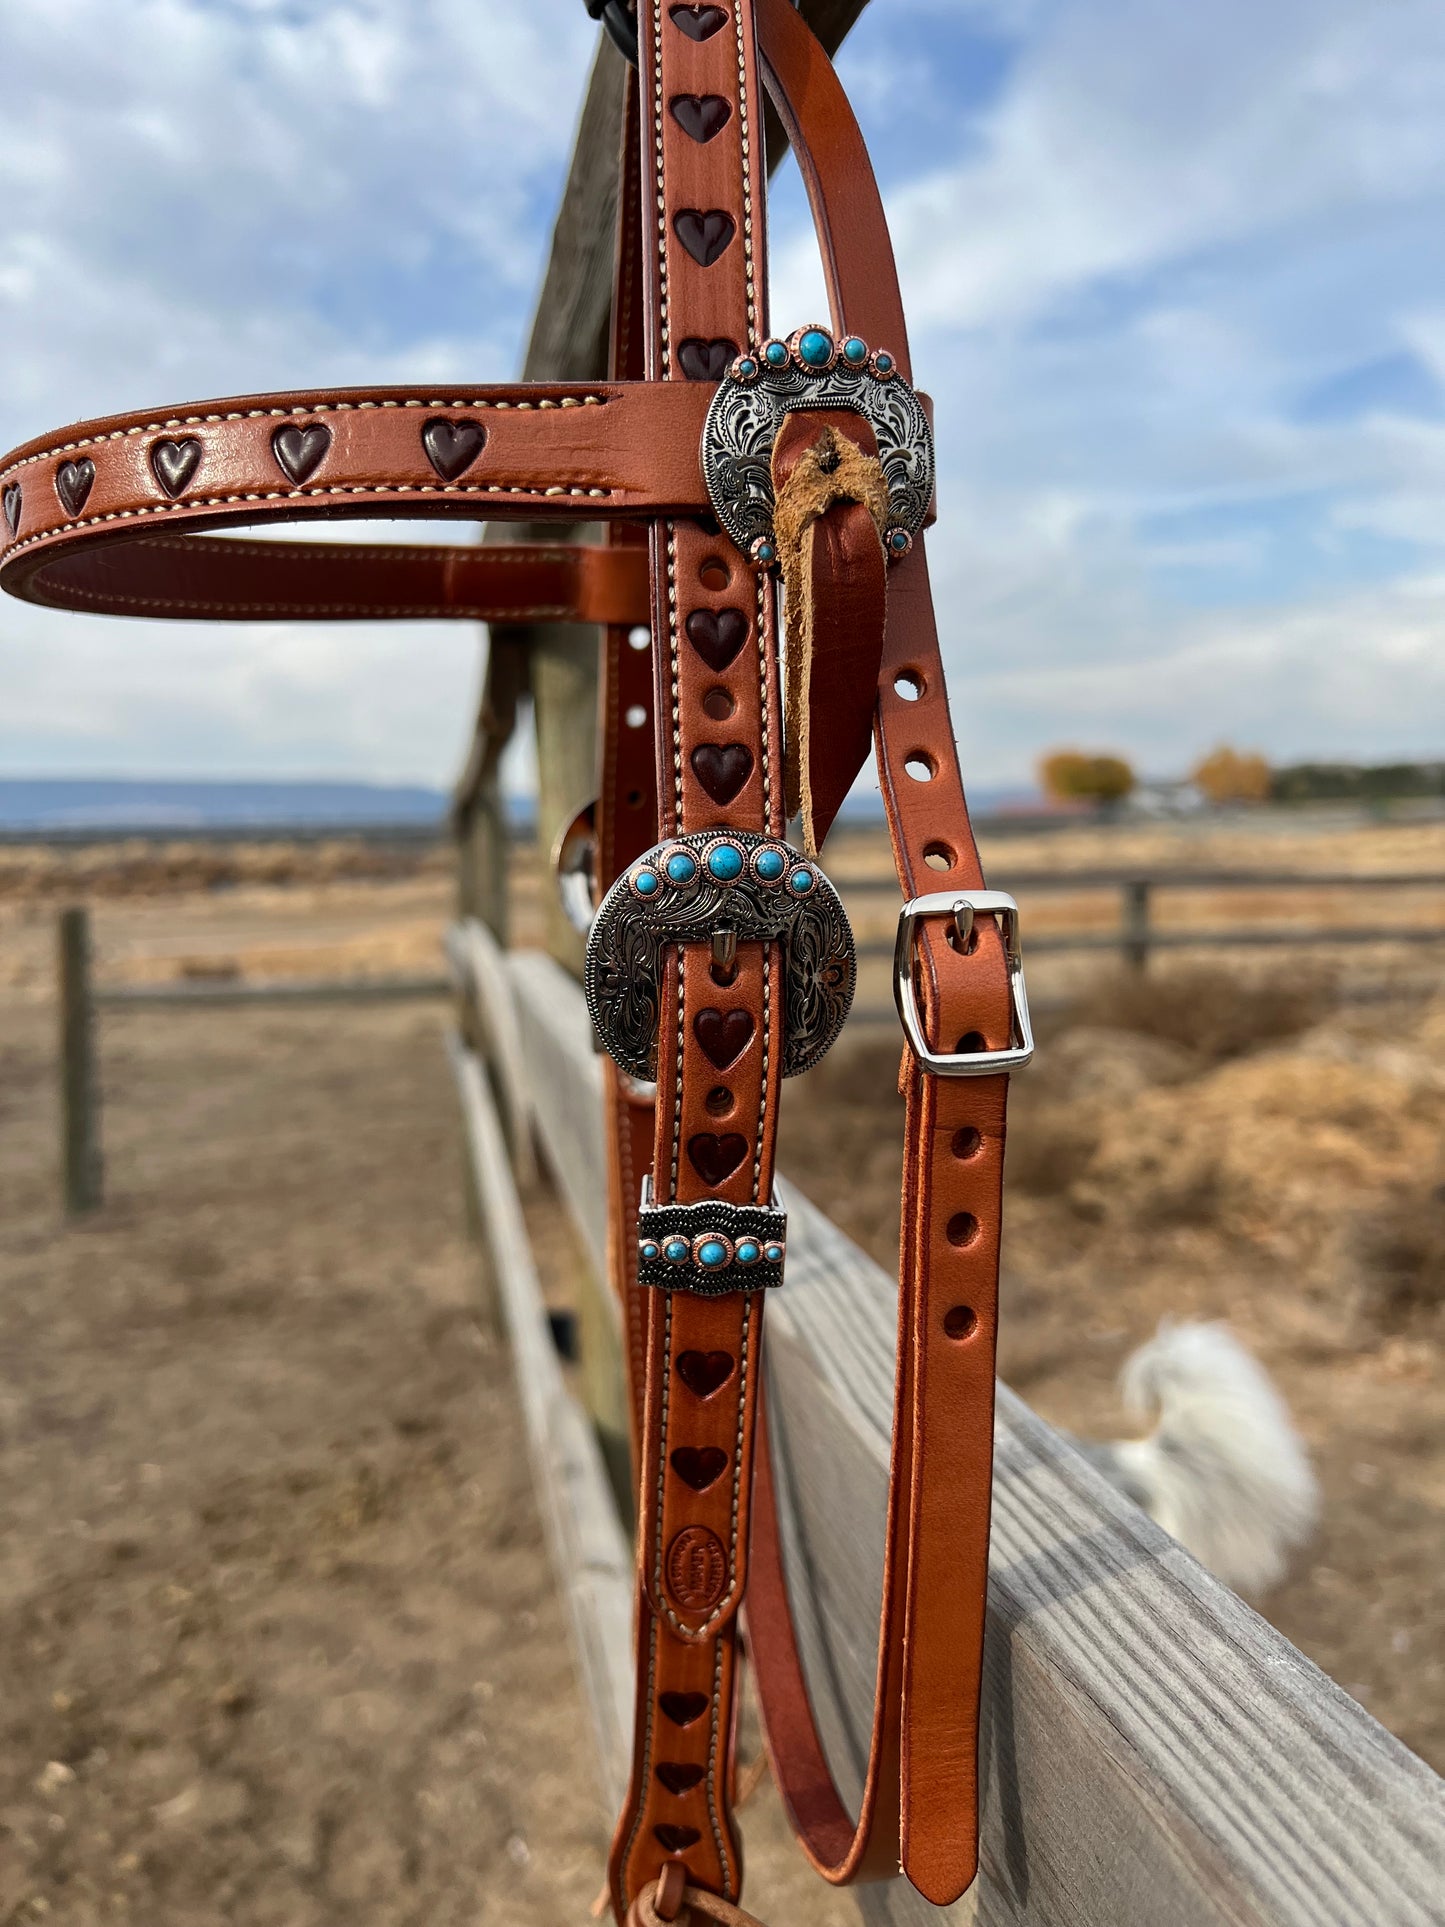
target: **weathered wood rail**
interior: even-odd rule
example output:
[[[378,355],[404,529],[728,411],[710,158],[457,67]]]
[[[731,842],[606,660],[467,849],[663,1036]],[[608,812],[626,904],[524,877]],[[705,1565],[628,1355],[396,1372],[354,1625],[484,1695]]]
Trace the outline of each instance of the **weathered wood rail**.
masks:
[[[985,1805],[983,1872],[972,1894],[941,1918],[1003,1927],[1422,1927],[1445,1920],[1445,1804],[1440,1780],[1360,1707],[1106,1482],[1062,1439],[1001,1386],[983,1736]],[[881,1572],[893,1364],[895,1283],[788,1185],[789,1285],[769,1304],[768,1379],[789,1571],[810,1681],[841,1788],[857,1793],[866,1743]],[[599,1281],[605,1274],[604,1162],[599,1074],[581,991],[555,961],[534,952],[508,957],[509,996],[539,1149]],[[589,1472],[575,1472],[577,1406],[568,1411],[547,1392],[560,1436],[532,1446],[548,1519],[569,1499],[587,1510],[565,1532],[548,1525],[575,1620],[578,1577],[564,1562],[579,1556],[614,1580],[631,1558],[595,1443]],[[476,1169],[496,1263],[516,1263],[506,1307],[528,1337],[517,1353],[519,1378],[535,1369],[539,1299],[494,1135],[482,1158],[473,1115],[488,1102],[475,1059],[455,1050]],[[629,1687],[627,1639],[608,1647],[591,1628],[582,1658],[609,1790],[621,1769],[606,1749],[627,1739],[614,1711]],[[866,1921],[923,1925],[939,1916],[900,1881],[855,1893]]]

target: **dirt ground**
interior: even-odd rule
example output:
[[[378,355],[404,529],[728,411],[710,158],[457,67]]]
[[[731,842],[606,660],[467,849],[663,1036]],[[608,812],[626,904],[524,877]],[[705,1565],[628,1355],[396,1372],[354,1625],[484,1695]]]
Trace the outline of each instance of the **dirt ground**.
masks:
[[[82,880],[31,869],[15,888],[0,869],[0,1927],[33,1920],[177,1927],[407,1927],[585,1921],[606,1844],[561,1613],[550,1585],[505,1357],[486,1330],[464,1225],[458,1125],[440,1040],[445,1005],[105,1014],[102,1025],[108,1203],[83,1227],[58,1216],[51,945],[54,909]],[[1113,1375],[1161,1316],[1226,1316],[1277,1379],[1313,1452],[1326,1496],[1322,1532],[1263,1610],[1282,1630],[1437,1767],[1445,1767],[1445,1658],[1436,1603],[1445,1478],[1439,1385],[1445,1252],[1445,1003],[1421,992],[1355,1008],[1303,965],[1246,986],[1165,972],[1147,999],[1091,972],[1015,1096],[1002,1374],[1049,1419],[1099,1437],[1124,1432]],[[431,971],[451,893],[444,867],[367,876],[343,861],[330,872],[132,874],[110,893],[91,871],[102,979]],[[886,1264],[896,1232],[895,1044],[867,1031],[789,1093],[783,1160],[790,1173]],[[766,1796],[747,1816],[750,1854],[771,1918],[840,1927],[852,1908],[808,1881]],[[1439,829],[1389,832],[1387,851],[1310,847],[1317,867],[1445,868]],[[1084,849],[1075,843],[1029,863],[1157,861]],[[1255,847],[1248,860],[1291,866],[1301,853]]]

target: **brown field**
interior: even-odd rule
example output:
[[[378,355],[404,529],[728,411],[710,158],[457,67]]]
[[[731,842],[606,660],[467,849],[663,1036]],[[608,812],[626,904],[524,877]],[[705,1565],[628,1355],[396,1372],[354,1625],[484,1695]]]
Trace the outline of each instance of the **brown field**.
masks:
[[[5,1457],[0,1597],[0,1923],[397,1927],[585,1920],[606,1831],[593,1809],[588,1741],[532,1504],[506,1359],[479,1319],[475,1258],[464,1236],[456,1110],[439,1041],[445,1005],[106,1013],[102,1021],[108,1203],[84,1226],[64,1228],[57,1207],[52,980],[55,906],[83,894],[93,905],[103,983],[433,972],[453,887],[443,854],[177,847],[61,856],[0,850],[0,1445]],[[1437,1767],[1445,1767],[1445,1662],[1436,1597],[1445,1494],[1440,1379],[1445,1253],[1445,1008],[1433,949],[1399,953],[1351,937],[1338,950],[1167,962],[1141,990],[1095,960],[1043,959],[1030,977],[1047,1005],[1040,1062],[1015,1086],[1002,1374],[1046,1416],[1083,1434],[1119,1432],[1114,1373],[1162,1315],[1226,1317],[1274,1373],[1314,1454],[1326,1497],[1323,1529],[1285,1586],[1260,1604],[1279,1627]],[[1068,829],[986,851],[995,879],[1022,897],[1031,929],[1108,926],[1113,898],[1027,895],[1029,870],[1164,864],[1445,872],[1445,829],[1425,827],[1296,832]],[[891,1263],[898,1165],[894,1031],[867,1025],[789,1097],[783,1163],[860,1242]],[[806,1880],[766,1796],[748,1815],[756,1898],[769,1917],[831,1927],[852,1909]],[[1298,894],[1269,911],[1316,924],[1440,920],[1440,891]],[[1160,910],[1245,928],[1257,905],[1214,895]],[[840,874],[880,866],[876,844],[829,853]],[[519,877],[520,937],[536,926],[536,882]],[[1387,997],[1341,1003],[1364,978]]]

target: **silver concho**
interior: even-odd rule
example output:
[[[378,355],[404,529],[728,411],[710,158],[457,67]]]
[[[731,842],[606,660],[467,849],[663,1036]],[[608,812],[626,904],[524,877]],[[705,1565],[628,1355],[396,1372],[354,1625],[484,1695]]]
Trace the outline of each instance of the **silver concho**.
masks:
[[[936,482],[933,436],[921,401],[886,350],[871,350],[856,336],[836,344],[827,331],[815,326],[795,331],[786,341],[773,339],[735,359],[716,392],[705,419],[701,450],[702,468],[714,512],[733,542],[762,569],[776,560],[773,537],[774,497],[771,468],[773,445],[785,415],[793,409],[834,409],[858,412],[873,426],[892,514],[884,543],[892,560],[906,554],[927,513]]]
[[[718,830],[681,835],[656,845],[616,880],[599,906],[588,941],[583,981],[587,1004],[604,1047],[624,1071],[643,1080],[655,1076],[663,951],[671,944],[779,941],[783,950],[784,991],[780,1025],[784,1075],[796,1075],[817,1064],[841,1030],[852,1002],[856,972],[854,944],[842,902],[819,866],[784,841],[743,832]]]

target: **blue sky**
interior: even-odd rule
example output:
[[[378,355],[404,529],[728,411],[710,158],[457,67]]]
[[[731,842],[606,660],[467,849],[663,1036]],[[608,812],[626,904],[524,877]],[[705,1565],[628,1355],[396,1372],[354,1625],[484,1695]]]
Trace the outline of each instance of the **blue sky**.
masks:
[[[1445,13],[1436,0],[1212,0],[874,0],[839,63],[871,142],[892,217],[919,378],[938,402],[942,515],[929,545],[966,769],[987,785],[1025,779],[1040,749],[1065,742],[1122,749],[1150,772],[1172,773],[1222,739],[1284,759],[1445,754]],[[313,382],[504,378],[515,370],[596,32],[572,0],[133,0],[123,23],[103,0],[0,0],[0,341],[0,444],[90,412]],[[0,768],[9,773],[80,771],[360,776],[444,782],[459,762],[476,692],[479,641],[464,625],[192,626],[91,620],[0,606]],[[773,216],[775,322],[785,328],[822,311],[799,188],[785,173]]]

